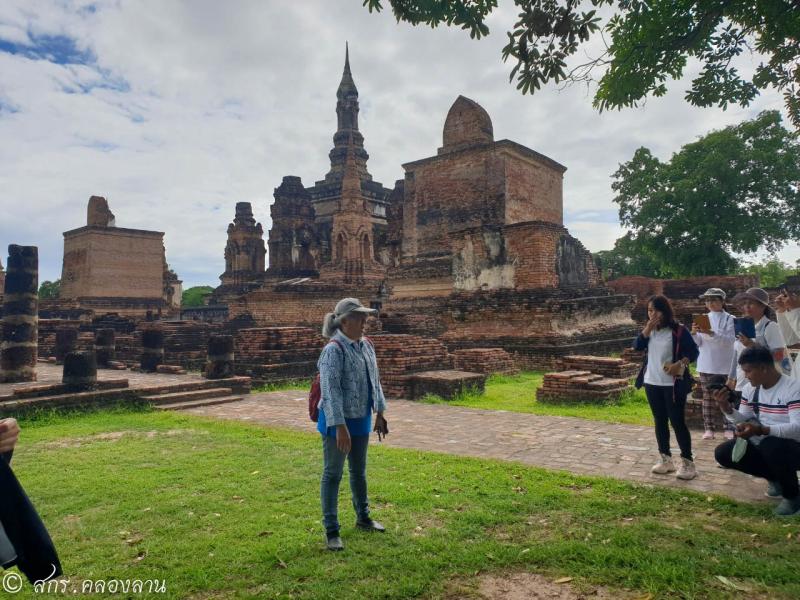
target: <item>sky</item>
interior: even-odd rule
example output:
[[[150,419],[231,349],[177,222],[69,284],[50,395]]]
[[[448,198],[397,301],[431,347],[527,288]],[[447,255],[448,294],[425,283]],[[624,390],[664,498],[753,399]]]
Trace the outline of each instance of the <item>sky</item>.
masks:
[[[482,104],[493,120],[495,139],[511,139],[567,165],[564,184],[565,225],[590,251],[608,250],[622,233],[612,199],[611,174],[642,145],[663,160],[709,131],[752,118],[764,109],[783,109],[780,94],[766,91],[749,108],[695,108],[683,102],[689,79],[671,84],[669,93],[636,109],[599,113],[591,107],[592,90],[580,84],[562,89],[552,85],[532,96],[523,96],[507,81],[512,64],[503,64],[500,53],[515,17],[513,1],[503,0],[488,21],[491,35],[479,41],[457,28],[399,25],[389,11],[371,15],[359,0],[108,0],[3,0],[0,7],[0,260],[5,266],[8,243],[39,246],[40,281],[60,278],[64,232],[85,225],[87,201],[92,194],[106,197],[120,227],[164,231],[167,260],[187,286],[220,284],[227,227],[237,202],[248,201],[267,232],[273,192],[286,174],[300,176],[307,187],[325,176],[336,123],[335,94],[343,68],[345,41],[349,41],[351,66],[360,101],[359,124],[370,159],[367,166],[375,179],[390,188],[403,175],[402,164],[437,154],[447,110],[460,93]],[[800,258],[800,245],[788,245],[778,256],[792,262]],[[757,57],[743,56],[739,67],[746,73],[757,65]]]

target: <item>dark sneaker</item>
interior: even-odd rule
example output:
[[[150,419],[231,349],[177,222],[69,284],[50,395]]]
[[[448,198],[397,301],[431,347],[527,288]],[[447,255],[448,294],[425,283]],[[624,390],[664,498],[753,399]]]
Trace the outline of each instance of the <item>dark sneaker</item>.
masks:
[[[342,551],[344,548],[343,542],[341,538],[337,532],[333,534],[327,534],[326,538],[326,545],[328,550],[333,551]]]
[[[778,498],[782,497],[782,487],[780,483],[775,481],[768,481],[768,487],[765,493],[765,495],[771,498]]]
[[[800,496],[789,499],[784,497],[775,509],[774,513],[778,516],[789,516],[800,515]]]
[[[380,523],[372,519],[368,519],[364,520],[359,520],[355,523],[357,528],[367,531],[385,532],[385,527]]]

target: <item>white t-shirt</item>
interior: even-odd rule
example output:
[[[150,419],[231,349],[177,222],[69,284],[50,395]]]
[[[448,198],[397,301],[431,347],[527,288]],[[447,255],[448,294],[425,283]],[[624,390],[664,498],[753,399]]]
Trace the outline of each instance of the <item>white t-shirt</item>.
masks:
[[[654,330],[649,337],[648,348],[648,361],[647,368],[644,375],[644,383],[651,385],[672,387],[674,383],[674,378],[663,370],[664,363],[671,363],[673,355],[673,333],[670,328],[665,327],[659,330]]]
[[[786,346],[781,330],[777,323],[771,321],[765,316],[755,325],[756,335],[754,339],[756,344],[763,346],[769,349],[773,352]],[[734,345],[735,357],[734,357],[736,385],[736,391],[742,391],[744,386],[747,382],[745,375],[738,363],[738,358],[746,347],[737,340]],[[790,375],[791,370],[785,370],[781,369],[782,374]]]
[[[758,420],[764,425],[770,427],[770,436],[794,439],[800,442],[800,381],[782,375],[776,384],[768,389],[761,387],[758,400],[759,412]],[[755,417],[752,402],[755,389],[748,381],[742,388],[742,402],[738,411],[734,410],[732,414],[724,416],[733,423],[743,422]],[[758,443],[763,436],[753,438],[754,443]]]
[[[693,337],[699,349],[699,356],[697,362],[697,372],[707,374],[728,375],[734,355],[734,343],[735,339],[734,324],[734,317],[725,311],[710,311],[708,314],[714,336],[703,333],[697,333]]]
[[[781,312],[777,314],[777,321],[780,327],[783,336],[787,345],[792,345],[800,343],[800,307],[789,311]],[[796,379],[800,379],[800,354],[797,353],[792,370],[792,377]]]

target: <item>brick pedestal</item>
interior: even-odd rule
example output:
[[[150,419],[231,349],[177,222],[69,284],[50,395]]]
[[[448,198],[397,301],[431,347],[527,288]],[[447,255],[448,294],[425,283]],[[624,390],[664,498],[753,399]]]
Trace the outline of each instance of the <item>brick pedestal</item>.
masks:
[[[36,368],[38,336],[38,247],[10,245],[4,289],[2,331],[0,338],[0,383],[36,381]]]

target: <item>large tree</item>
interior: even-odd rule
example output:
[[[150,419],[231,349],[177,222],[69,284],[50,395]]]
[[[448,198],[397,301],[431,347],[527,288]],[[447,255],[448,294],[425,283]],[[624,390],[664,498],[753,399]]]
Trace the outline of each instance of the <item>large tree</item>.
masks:
[[[763,89],[771,87],[782,91],[792,123],[800,129],[800,0],[513,0],[519,12],[502,53],[503,59],[517,61],[509,77],[523,93],[532,93],[548,82],[592,81],[599,76],[594,105],[599,109],[618,109],[631,106],[651,95],[658,96],[666,94],[666,81],[681,78],[690,59],[702,66],[686,94],[686,101],[698,106],[738,104],[746,107]],[[455,25],[469,31],[475,39],[489,34],[485,19],[497,6],[497,0],[388,0],[397,20],[434,27],[440,24]],[[739,54],[753,50],[765,58],[751,77],[746,77],[732,63]],[[601,36],[603,50],[601,54],[567,65],[567,61],[580,51],[583,57],[586,43],[594,36]],[[370,11],[380,11],[384,0],[362,0]],[[603,24],[595,9],[610,6],[611,17]]]
[[[621,224],[630,230],[628,244],[634,253],[641,253],[658,264],[661,275],[677,277],[732,273],[739,266],[733,255],[751,253],[761,249],[774,253],[787,242],[800,236],[800,151],[796,133],[785,130],[778,111],[768,111],[751,120],[713,132],[683,147],[667,162],[660,161],[646,147],[639,148],[629,162],[622,164],[613,176],[614,202],[618,204]]]

